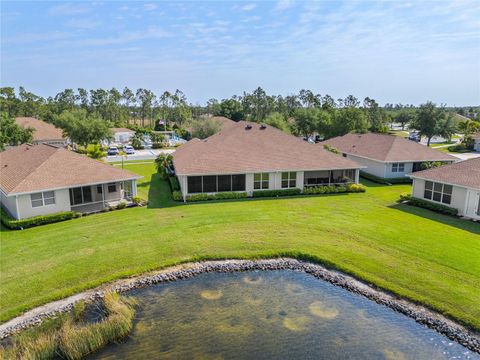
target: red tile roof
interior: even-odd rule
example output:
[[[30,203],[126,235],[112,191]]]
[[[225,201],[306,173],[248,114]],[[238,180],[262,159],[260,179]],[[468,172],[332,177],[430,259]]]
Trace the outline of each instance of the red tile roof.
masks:
[[[34,145],[24,145],[10,148],[0,153],[0,187],[4,193],[9,194],[24,193],[92,184],[142,178],[136,174],[115,167],[62,148],[44,144]]]
[[[218,133],[204,140],[194,139],[178,148],[173,155],[175,169],[178,175],[197,174],[220,174],[253,172],[318,170],[327,169],[350,169],[363,167],[361,165],[308,143],[301,139],[270,126],[262,129],[260,125],[255,123],[249,123],[241,121],[225,128]],[[246,129],[247,124],[251,126],[251,129]]]
[[[475,158],[473,159],[467,160],[456,163],[443,166],[413,173],[409,175],[411,177],[424,179],[439,182],[462,186],[471,188],[480,189],[480,158]]]
[[[454,161],[459,160],[454,157],[407,139],[396,136],[372,133],[360,134],[352,134],[336,137],[320,143],[317,146],[329,145],[344,153],[380,161],[387,162],[430,161]]]
[[[58,140],[63,140],[64,138],[62,130],[49,123],[42,121],[32,117],[17,117],[15,120],[18,125],[24,128],[34,128],[33,137],[33,141]]]

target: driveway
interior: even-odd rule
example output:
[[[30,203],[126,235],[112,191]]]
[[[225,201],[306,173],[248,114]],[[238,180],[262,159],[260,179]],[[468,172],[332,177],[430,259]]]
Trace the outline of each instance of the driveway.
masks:
[[[451,152],[448,154],[454,156],[462,160],[467,160],[480,157],[480,152],[459,153],[453,153]]]
[[[124,161],[147,160],[152,160],[156,158],[160,153],[172,154],[175,150],[171,149],[143,149],[141,150],[135,150],[135,154],[126,156],[124,156]],[[117,162],[122,161],[122,156],[108,156],[105,159],[106,162]]]

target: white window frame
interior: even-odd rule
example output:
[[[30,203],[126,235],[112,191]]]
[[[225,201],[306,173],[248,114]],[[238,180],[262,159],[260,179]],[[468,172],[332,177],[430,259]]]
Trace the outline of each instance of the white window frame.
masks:
[[[54,191],[48,191],[44,192],[34,193],[30,194],[32,208],[48,206],[54,205],[56,204],[55,193]],[[37,199],[33,199],[34,195],[39,197]],[[34,201],[36,203],[42,203],[39,205],[34,205]]]
[[[269,173],[254,173],[254,190],[262,190],[269,189]],[[256,180],[255,177],[259,177],[259,180]],[[265,185],[266,182],[266,187]]]
[[[423,198],[440,204],[451,205],[453,194],[453,186],[451,185],[446,184],[437,182],[429,181],[426,180],[425,182]],[[436,193],[440,194],[440,201],[434,199],[434,194]],[[448,186],[452,189],[450,193],[445,193],[445,187],[449,187]],[[441,190],[436,192],[435,187],[436,185],[441,185]],[[449,196],[450,198],[451,199],[447,202],[443,200],[445,196]],[[431,189],[427,189],[427,183],[432,183],[432,187]],[[426,193],[427,191],[431,193],[431,197],[428,197]]]
[[[398,173],[404,173],[405,171],[405,163],[399,162],[401,163],[392,163],[392,174],[393,172]]]
[[[296,188],[297,172],[293,171],[295,172],[282,172],[281,175],[281,188],[285,189],[288,188]],[[285,180],[283,174],[288,174],[286,179]],[[286,181],[287,181],[287,186],[284,186],[283,182]],[[293,180],[294,184],[293,187],[291,184]]]

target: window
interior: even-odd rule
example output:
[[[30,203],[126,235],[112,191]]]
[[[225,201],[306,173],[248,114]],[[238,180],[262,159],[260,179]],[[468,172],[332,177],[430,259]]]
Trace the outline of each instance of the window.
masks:
[[[115,183],[112,183],[108,184],[108,191],[109,193],[113,193],[117,191],[116,185]]]
[[[38,207],[55,204],[55,195],[54,191],[47,191],[49,192],[44,192],[31,194],[31,203],[32,207]]]
[[[479,199],[477,211],[477,215],[480,215],[480,196]]]
[[[403,163],[392,163],[392,172],[398,172],[402,173],[405,172],[405,164]]]
[[[188,179],[187,183],[188,187],[188,193],[201,193],[202,191],[202,177],[200,176],[189,176]]]
[[[281,187],[284,188],[291,188],[296,187],[296,172],[283,172],[282,174],[282,178]]]
[[[269,173],[256,173],[258,174],[254,174],[254,188],[255,190],[262,189],[268,189],[269,187]]]
[[[102,194],[103,192],[103,186],[101,185],[97,185],[97,194]]]
[[[82,188],[83,198],[83,202],[85,203],[92,202],[92,197],[91,188],[89,185],[88,187],[84,187]]]
[[[450,185],[439,183],[435,183],[430,181],[426,181],[425,183],[424,198],[430,200],[447,204],[450,204],[452,195],[453,187]]]

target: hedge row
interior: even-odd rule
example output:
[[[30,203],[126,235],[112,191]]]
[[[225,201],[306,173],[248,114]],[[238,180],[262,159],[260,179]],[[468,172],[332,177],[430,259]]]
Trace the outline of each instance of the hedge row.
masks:
[[[72,219],[82,216],[79,213],[72,211],[61,212],[49,215],[39,216],[24,219],[20,220],[13,219],[2,207],[0,213],[1,222],[8,228],[14,230],[19,230],[41,225],[63,221]]]
[[[168,179],[169,184],[172,192],[181,190],[180,189],[180,188],[178,180],[176,176],[169,176]]]
[[[351,192],[356,193],[365,192],[366,188],[362,185],[356,184],[349,184],[344,186],[337,186],[333,185],[329,186],[321,186],[311,187],[305,188],[303,194],[307,195],[316,194],[344,193]]]
[[[437,212],[445,215],[458,216],[458,209],[450,207],[445,205],[433,203],[429,201],[411,196],[410,194],[402,194],[397,202],[405,202],[409,205],[415,206],[423,208]]]
[[[252,195],[252,197],[256,198],[257,197],[272,197],[287,196],[291,196],[300,195],[301,193],[301,189],[297,188],[289,188],[291,189],[270,190],[264,190],[254,191]]]
[[[195,202],[200,201],[217,200],[236,199],[247,198],[247,192],[221,192],[214,194],[206,194],[202,193],[190,195],[187,196],[186,199],[187,202]],[[183,197],[180,191],[173,191],[172,196],[173,200],[178,201],[183,201]]]
[[[370,180],[377,183],[384,184],[401,184],[412,183],[412,179],[408,177],[390,178],[383,178],[361,171],[360,176],[368,180]]]

